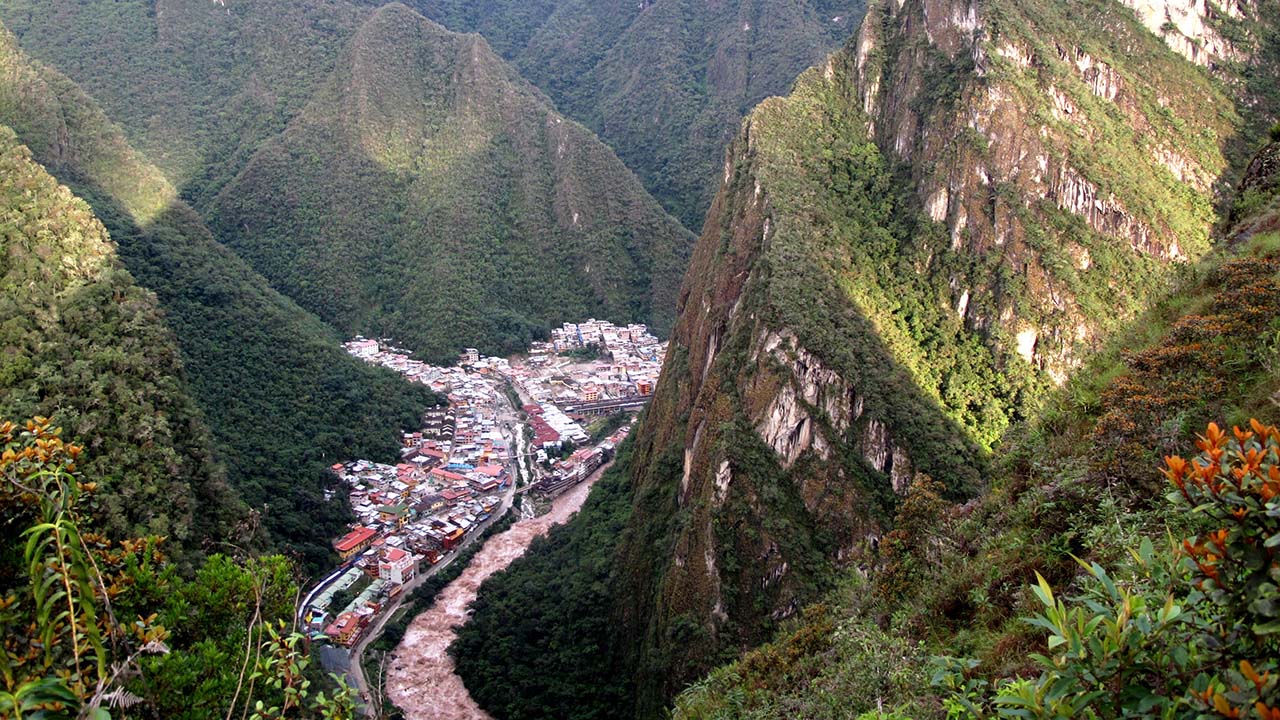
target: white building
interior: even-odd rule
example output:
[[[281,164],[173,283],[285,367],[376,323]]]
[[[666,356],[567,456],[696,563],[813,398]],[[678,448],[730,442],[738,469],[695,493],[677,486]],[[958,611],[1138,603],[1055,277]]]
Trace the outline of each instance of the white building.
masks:
[[[417,568],[417,559],[409,553],[399,548],[392,547],[384,550],[379,565],[379,578],[396,585],[402,584],[416,576]]]
[[[361,359],[368,359],[378,354],[379,350],[379,343],[375,340],[355,340],[347,344],[349,353]]]

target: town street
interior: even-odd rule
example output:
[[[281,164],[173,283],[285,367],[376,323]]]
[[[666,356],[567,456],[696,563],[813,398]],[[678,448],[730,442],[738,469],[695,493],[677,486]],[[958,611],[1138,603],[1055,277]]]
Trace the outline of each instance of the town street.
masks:
[[[372,697],[362,663],[363,655],[369,644],[379,637],[389,619],[395,615],[412,593],[428,579],[452,564],[471,544],[478,540],[491,525],[501,519],[510,510],[519,482],[518,474],[503,495],[501,505],[486,522],[467,535],[459,547],[438,563],[425,570],[404,585],[403,589],[392,602],[380,612],[350,651],[346,674],[349,684],[358,690],[367,713],[371,708],[370,701]],[[499,394],[499,403],[509,408],[502,413],[504,434],[514,447],[524,447],[521,429],[515,425],[515,414],[505,397]],[[302,608],[329,583],[349,567],[350,563],[345,564],[308,594]]]
[[[403,711],[407,720],[481,720],[489,718],[475,703],[454,671],[454,664],[446,650],[456,637],[456,627],[466,623],[467,610],[485,579],[508,566],[525,552],[535,538],[544,534],[554,525],[565,522],[581,507],[594,483],[609,468],[610,463],[600,468],[586,480],[557,498],[548,514],[519,522],[507,531],[489,539],[464,572],[452,583],[441,591],[432,607],[414,619],[386,669],[386,692],[391,701]]]

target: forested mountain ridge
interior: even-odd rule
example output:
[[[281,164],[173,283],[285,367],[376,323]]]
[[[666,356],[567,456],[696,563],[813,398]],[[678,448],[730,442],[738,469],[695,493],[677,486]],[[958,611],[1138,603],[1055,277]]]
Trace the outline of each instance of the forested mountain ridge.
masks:
[[[1119,693],[1101,693],[1081,705],[1110,716],[1157,717],[1158,709],[1173,706],[1190,715],[1235,710],[1239,717],[1264,717],[1280,698],[1277,685],[1262,682],[1249,702],[1224,694],[1184,692],[1210,669],[1228,675],[1250,657],[1265,672],[1275,665],[1275,635],[1247,627],[1234,631],[1239,644],[1224,652],[1221,637],[1207,654],[1182,627],[1214,627],[1198,617],[1179,625],[1149,626],[1160,603],[1183,603],[1189,614],[1215,612],[1213,596],[1194,591],[1195,574],[1160,569],[1195,564],[1179,553],[1215,530],[1203,513],[1171,498],[1180,498],[1165,459],[1186,454],[1207,425],[1225,420],[1245,439],[1280,417],[1280,125],[1275,125],[1271,142],[1255,155],[1235,193],[1221,248],[1193,267],[1131,328],[1098,354],[1047,403],[1044,412],[1009,443],[983,497],[960,506],[943,502],[925,482],[913,487],[899,510],[895,528],[862,572],[846,572],[833,591],[771,643],[714,672],[677,698],[673,717],[683,720],[749,716],[756,718],[836,718],[884,707],[916,719],[943,716],[940,701],[964,697],[974,710],[991,709],[991,688],[1006,678],[1029,678],[1032,691],[1017,701],[1014,687],[1003,689],[1006,708],[1021,704],[1040,717],[1051,700],[1029,698],[1058,682],[1054,692],[1069,704],[1115,678],[1106,669],[1117,649],[1098,645],[1074,667],[1062,645],[1046,646],[1045,627],[1027,622],[1043,604],[1031,589],[1038,573],[1059,597],[1102,599],[1100,618],[1129,607],[1134,627],[1150,627],[1130,637],[1129,651],[1151,663],[1128,678]],[[1098,592],[1106,582],[1125,589],[1122,603]],[[1082,684],[1066,680],[1081,670],[1098,675]],[[1239,528],[1249,526],[1248,512],[1235,508]],[[1264,618],[1277,612],[1264,601],[1255,606]],[[1033,654],[1047,652],[1054,658],[1041,665]],[[947,673],[961,669],[971,683]],[[1082,571],[1080,558],[1099,564]],[[1162,643],[1173,652],[1161,660]],[[1261,593],[1275,596],[1264,580]],[[949,657],[973,658],[956,665]]]
[[[392,373],[367,366],[344,353],[333,330],[269,287],[246,263],[217,242],[160,171],[130,147],[120,130],[75,83],[23,55],[10,34],[0,28],[0,123],[9,124],[47,170],[89,203],[119,248],[121,260],[139,284],[155,293],[179,345],[191,392],[213,434],[215,459],[226,466],[228,482],[253,509],[259,510],[272,539],[298,553],[310,568],[324,563],[331,552],[328,539],[345,524],[349,511],[339,502],[326,501],[324,491],[332,481],[324,468],[334,460],[353,455],[395,459],[400,430],[417,424],[422,409],[436,400],[427,389],[408,385]]]
[[[101,486],[94,511],[99,529],[116,538],[152,534],[170,538],[171,546],[187,561],[213,543],[228,540],[233,523],[243,519],[245,508],[227,487],[224,469],[212,459],[210,435],[190,397],[176,342],[152,293],[137,286],[117,258],[115,245],[88,206],[38,166],[8,127],[0,126],[0,341],[3,354],[0,371],[0,418],[48,417],[92,452],[82,466]]]
[[[479,32],[527,78],[551,96],[561,111],[592,128],[640,178],[651,193],[690,229],[698,232],[716,190],[716,168],[742,117],[763,98],[786,92],[797,75],[840,45],[861,19],[866,0],[739,0],[708,2],[685,0],[604,1],[576,0],[482,0],[413,0],[412,6],[453,30]]]
[[[554,113],[548,101],[491,53],[480,39],[445,32],[398,4],[380,8],[335,1],[210,3],[181,0],[89,4],[47,0],[17,0],[0,6],[0,18],[11,24],[27,51],[65,72],[88,89],[207,222],[219,241],[242,253],[276,288],[346,333],[390,334],[433,360],[451,359],[464,345],[495,353],[518,348],[550,323],[589,315],[651,323],[662,334],[670,327],[678,283],[693,236],[662,210],[617,158],[586,130]],[[457,302],[456,318],[436,311]]]
[[[449,361],[464,344],[492,353],[519,352],[552,321],[593,316],[652,323],[660,333],[671,328],[678,285],[692,237],[648,196],[617,158],[585,129],[555,113],[545,98],[491,51],[481,36],[453,34],[398,3],[377,8],[363,21],[337,62],[338,69],[279,136],[265,143],[215,201],[209,212],[216,232],[283,291],[339,328],[391,335],[426,357]]]
[[[913,484],[926,486],[939,503],[971,497],[993,476],[992,450],[999,460],[1062,383],[1166,295],[1174,278],[1211,249],[1219,187],[1244,168],[1229,147],[1260,130],[1240,118],[1277,111],[1175,53],[1120,2],[1047,3],[1030,0],[876,2],[847,48],[803,75],[789,97],[765,100],[745,121],[721,171],[722,184],[687,273],[667,364],[631,453],[631,487],[606,508],[587,508],[577,523],[624,527],[606,543],[611,564],[547,565],[531,558],[493,581],[493,607],[479,606],[472,623],[499,650],[458,665],[475,697],[502,717],[527,717],[513,700],[525,692],[496,657],[523,657],[505,611],[538,618],[548,634],[588,634],[575,651],[538,658],[543,671],[580,679],[594,663],[613,662],[621,695],[635,695],[636,706],[599,711],[608,716],[657,717],[673,694],[717,663],[758,642],[842,577],[839,566],[875,563],[875,540],[890,530]],[[1145,409],[1155,427],[1181,427],[1138,454],[1134,435],[1101,433],[1091,467],[1111,485],[1149,481],[1157,451],[1190,436],[1193,412],[1159,404]],[[558,622],[577,605],[608,613],[613,625],[592,636],[590,620]],[[556,707],[574,707],[574,684],[570,681],[549,691]],[[1249,15],[1259,36],[1273,36],[1276,27]],[[567,597],[549,597],[537,585],[574,588]],[[469,624],[459,640],[475,649]]]

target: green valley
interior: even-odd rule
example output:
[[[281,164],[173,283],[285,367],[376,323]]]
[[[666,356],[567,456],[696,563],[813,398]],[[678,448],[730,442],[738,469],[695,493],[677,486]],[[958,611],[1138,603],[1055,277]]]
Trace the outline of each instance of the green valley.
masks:
[[[652,199],[612,152],[582,127],[557,114],[547,100],[475,37],[449,33],[398,3],[372,9],[348,2],[164,3],[153,12],[147,2],[100,4],[14,1],[0,6],[0,18],[11,26],[26,51],[60,69],[86,88],[209,225],[216,239],[241,255],[278,290],[344,333],[391,335],[435,360],[452,359],[465,343],[489,352],[518,350],[555,323],[592,316],[649,323],[663,333],[671,326],[676,292],[692,237]]]
[[[0,718],[500,720],[947,720],[1108,718],[1280,720],[1280,3],[1251,0],[0,0],[0,521]]]
[[[226,467],[228,482],[260,516],[242,516],[244,538],[252,538],[260,522],[276,542],[297,552],[307,565],[324,563],[331,551],[327,539],[346,522],[347,512],[340,503],[325,501],[324,490],[332,481],[324,471],[331,460],[353,450],[374,457],[394,458],[400,428],[412,426],[423,408],[436,400],[428,391],[407,387],[392,374],[367,367],[342,352],[337,333],[273,290],[241,260],[217,243],[160,172],[129,146],[118,129],[78,87],[61,75],[27,59],[7,34],[0,37],[0,122],[7,123],[53,175],[89,203],[119,249],[120,259],[139,284],[154,292],[180,350],[191,393],[213,435],[215,458]]]

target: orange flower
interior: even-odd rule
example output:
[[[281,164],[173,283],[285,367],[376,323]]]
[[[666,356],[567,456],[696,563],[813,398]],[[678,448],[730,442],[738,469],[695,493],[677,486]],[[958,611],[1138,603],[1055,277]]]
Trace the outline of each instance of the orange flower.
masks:
[[[1237,426],[1233,428],[1233,433],[1241,450],[1245,450],[1246,443],[1254,437],[1254,432],[1245,431]]]
[[[1214,708],[1221,716],[1229,718],[1240,718],[1240,713],[1238,708],[1231,707],[1223,695],[1215,693],[1213,699]]]
[[[1256,671],[1248,660],[1242,660],[1240,664],[1241,674],[1247,679],[1254,684],[1257,692],[1261,693],[1263,689],[1270,679],[1270,672],[1268,671],[1259,676]]]

